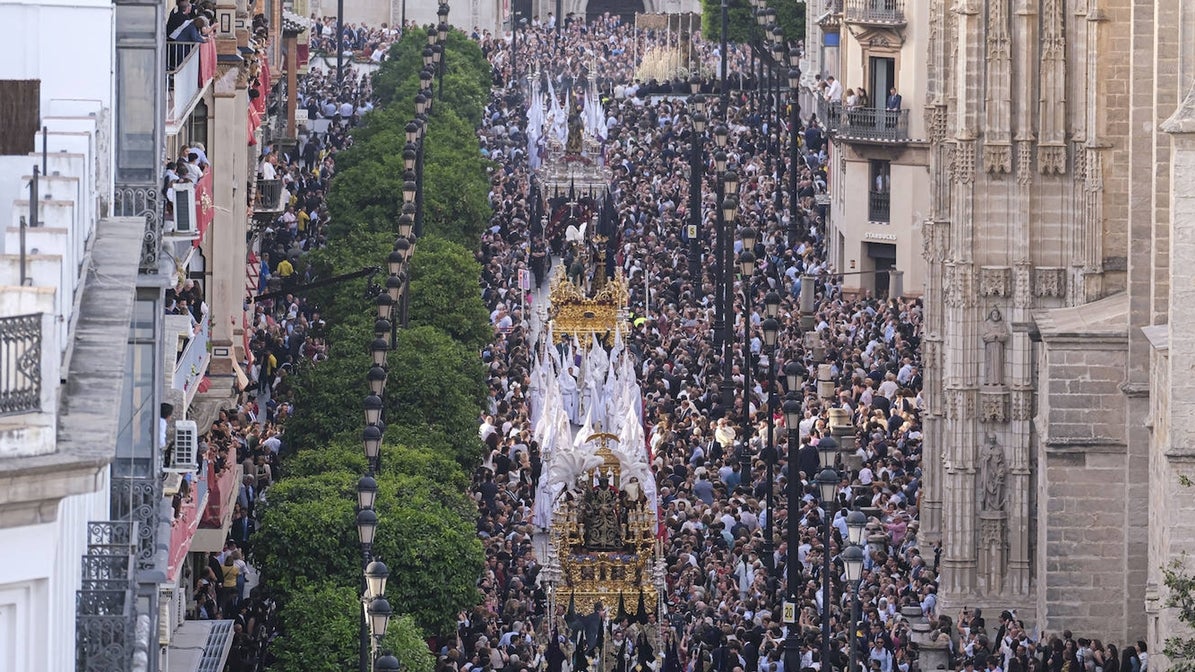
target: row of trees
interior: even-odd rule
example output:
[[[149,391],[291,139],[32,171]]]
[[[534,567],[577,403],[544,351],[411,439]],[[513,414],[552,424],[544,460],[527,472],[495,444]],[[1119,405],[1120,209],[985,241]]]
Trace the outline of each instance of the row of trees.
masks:
[[[445,44],[443,94],[429,115],[424,166],[425,232],[410,260],[409,328],[401,329],[388,359],[389,375],[384,399],[386,425],[375,509],[379,519],[373,554],[391,569],[386,595],[401,617],[393,620],[384,642],[411,672],[431,672],[434,662],[425,640],[454,632],[457,613],[479,603],[476,581],[484,561],[475,528],[476,508],[468,496],[468,472],[481,458],[476,419],[486,399],[485,373],[477,353],[492,335],[478,284],[481,270],[472,253],[489,218],[487,163],[482,158],[476,133],[491,81],[490,67],[476,44],[454,31]],[[328,360],[300,367],[293,376],[296,412],[287,425],[283,478],[270,489],[250,555],[279,604],[282,633],[273,646],[276,671],[341,672],[356,665],[362,568],[355,524],[355,484],[367,468],[360,437],[375,308],[358,282],[311,290],[308,294],[327,323]],[[417,30],[392,47],[389,58],[373,78],[379,105],[353,133],[354,146],[336,155],[337,171],[327,199],[331,216],[328,245],[304,260],[317,278],[384,264],[397,235],[396,222],[402,203],[404,128],[412,118],[425,37]]]
[[[757,38],[759,29],[749,0],[727,0],[728,9],[727,38],[729,42],[750,44]],[[776,22],[783,31],[786,38],[790,43],[805,39],[806,8],[808,3],[802,2],[773,2],[768,5],[776,10]],[[723,0],[701,0],[702,12],[702,34],[705,40],[716,42],[720,40],[721,32],[721,5]]]

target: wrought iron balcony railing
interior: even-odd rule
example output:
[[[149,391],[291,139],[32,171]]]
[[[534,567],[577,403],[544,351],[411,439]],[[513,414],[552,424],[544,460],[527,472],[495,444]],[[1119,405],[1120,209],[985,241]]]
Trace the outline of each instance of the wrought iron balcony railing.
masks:
[[[284,208],[281,199],[283,189],[281,179],[258,179],[254,207],[255,212],[266,213],[281,212]]]
[[[42,351],[42,314],[32,314],[0,318],[0,416],[36,412],[40,412],[42,386],[41,373]]]
[[[841,112],[837,129],[838,138],[849,140],[870,141],[889,143],[901,143],[909,141],[909,110],[900,110],[855,109]]]
[[[844,18],[849,23],[856,23],[878,25],[901,25],[905,24],[904,0],[845,0],[845,7]]]
[[[817,109],[818,119],[821,121],[823,129],[827,132],[832,133],[837,132],[841,120],[842,112],[842,104],[839,102],[832,102],[820,97],[817,100]]]
[[[871,191],[869,194],[869,221],[876,222],[886,223],[890,222],[890,192],[886,191]]]

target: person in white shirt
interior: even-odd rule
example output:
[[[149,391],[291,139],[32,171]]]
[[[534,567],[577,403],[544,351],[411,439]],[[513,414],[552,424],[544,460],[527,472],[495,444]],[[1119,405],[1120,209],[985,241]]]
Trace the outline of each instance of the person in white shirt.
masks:
[[[843,95],[843,88],[840,82],[839,83],[835,77],[831,76],[827,78],[826,99],[832,103],[841,103]]]
[[[277,179],[277,173],[275,165],[274,165],[277,159],[275,154],[271,153],[264,157],[259,167],[263,179],[268,180],[272,180]]]

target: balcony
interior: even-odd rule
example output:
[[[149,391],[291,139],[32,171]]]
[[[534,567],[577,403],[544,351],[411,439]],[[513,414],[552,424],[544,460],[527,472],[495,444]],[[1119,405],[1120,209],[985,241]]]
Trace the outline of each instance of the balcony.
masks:
[[[839,130],[842,114],[842,104],[839,102],[831,102],[819,96],[817,99],[817,114],[820,121],[825,132],[830,133],[835,133]]]
[[[180,339],[181,346],[177,351],[171,383],[172,388],[182,392],[188,406],[199,389],[206,374],[210,355],[208,348],[210,337],[210,321],[209,316],[205,311],[196,327],[192,327],[190,316],[184,315],[180,316],[170,315],[166,316],[168,329],[176,334],[176,339]]]
[[[167,107],[167,125],[177,129],[190,113],[214,75],[216,64],[216,50],[214,41],[203,43],[169,42],[166,49],[168,94]]]
[[[282,197],[284,191],[281,179],[264,179],[258,178],[254,201],[254,214],[270,217],[282,213],[285,208]]]
[[[886,191],[869,191],[869,221],[873,223],[890,223],[890,192]]]
[[[206,510],[207,501],[211,494],[207,485],[207,474],[199,473],[189,483],[180,477],[177,490],[167,489],[163,493],[177,502],[174,507],[175,515],[172,521],[169,544],[167,576],[170,582],[174,581],[185,557],[192,547],[192,543],[198,529],[202,513]]]
[[[817,9],[815,22],[825,30],[836,30],[839,28],[843,11],[843,0],[825,0],[822,2],[811,2],[809,6]]]
[[[0,318],[0,416],[39,412],[41,408],[41,396],[42,314],[32,314]]]
[[[872,109],[857,109],[840,113],[839,123],[836,130],[838,138],[850,142],[884,144],[906,143],[910,141],[909,130],[909,110],[896,110],[892,111]]]
[[[906,23],[904,8],[904,0],[845,0],[844,20],[848,23],[882,26],[900,26]]]
[[[234,448],[230,448],[224,460],[225,469],[217,472],[214,460],[207,460],[204,466],[207,495],[206,501],[199,524],[199,529],[191,548],[196,552],[221,551],[229,530],[242,478],[242,469]]]

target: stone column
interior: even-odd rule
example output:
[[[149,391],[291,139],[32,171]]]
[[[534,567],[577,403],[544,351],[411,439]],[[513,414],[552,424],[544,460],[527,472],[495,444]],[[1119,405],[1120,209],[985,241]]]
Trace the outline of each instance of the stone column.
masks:
[[[233,362],[240,359],[237,349],[241,344],[245,291],[246,235],[246,200],[248,173],[247,142],[247,116],[248,100],[244,68],[234,46],[233,54],[228,57],[221,56],[214,85],[213,133],[211,139],[212,170],[216,171],[212,189],[216,215],[206,243],[205,256],[208,261],[207,268],[212,327],[213,356],[209,369],[211,377],[233,376]],[[212,387],[222,393],[230,388],[218,383]]]

